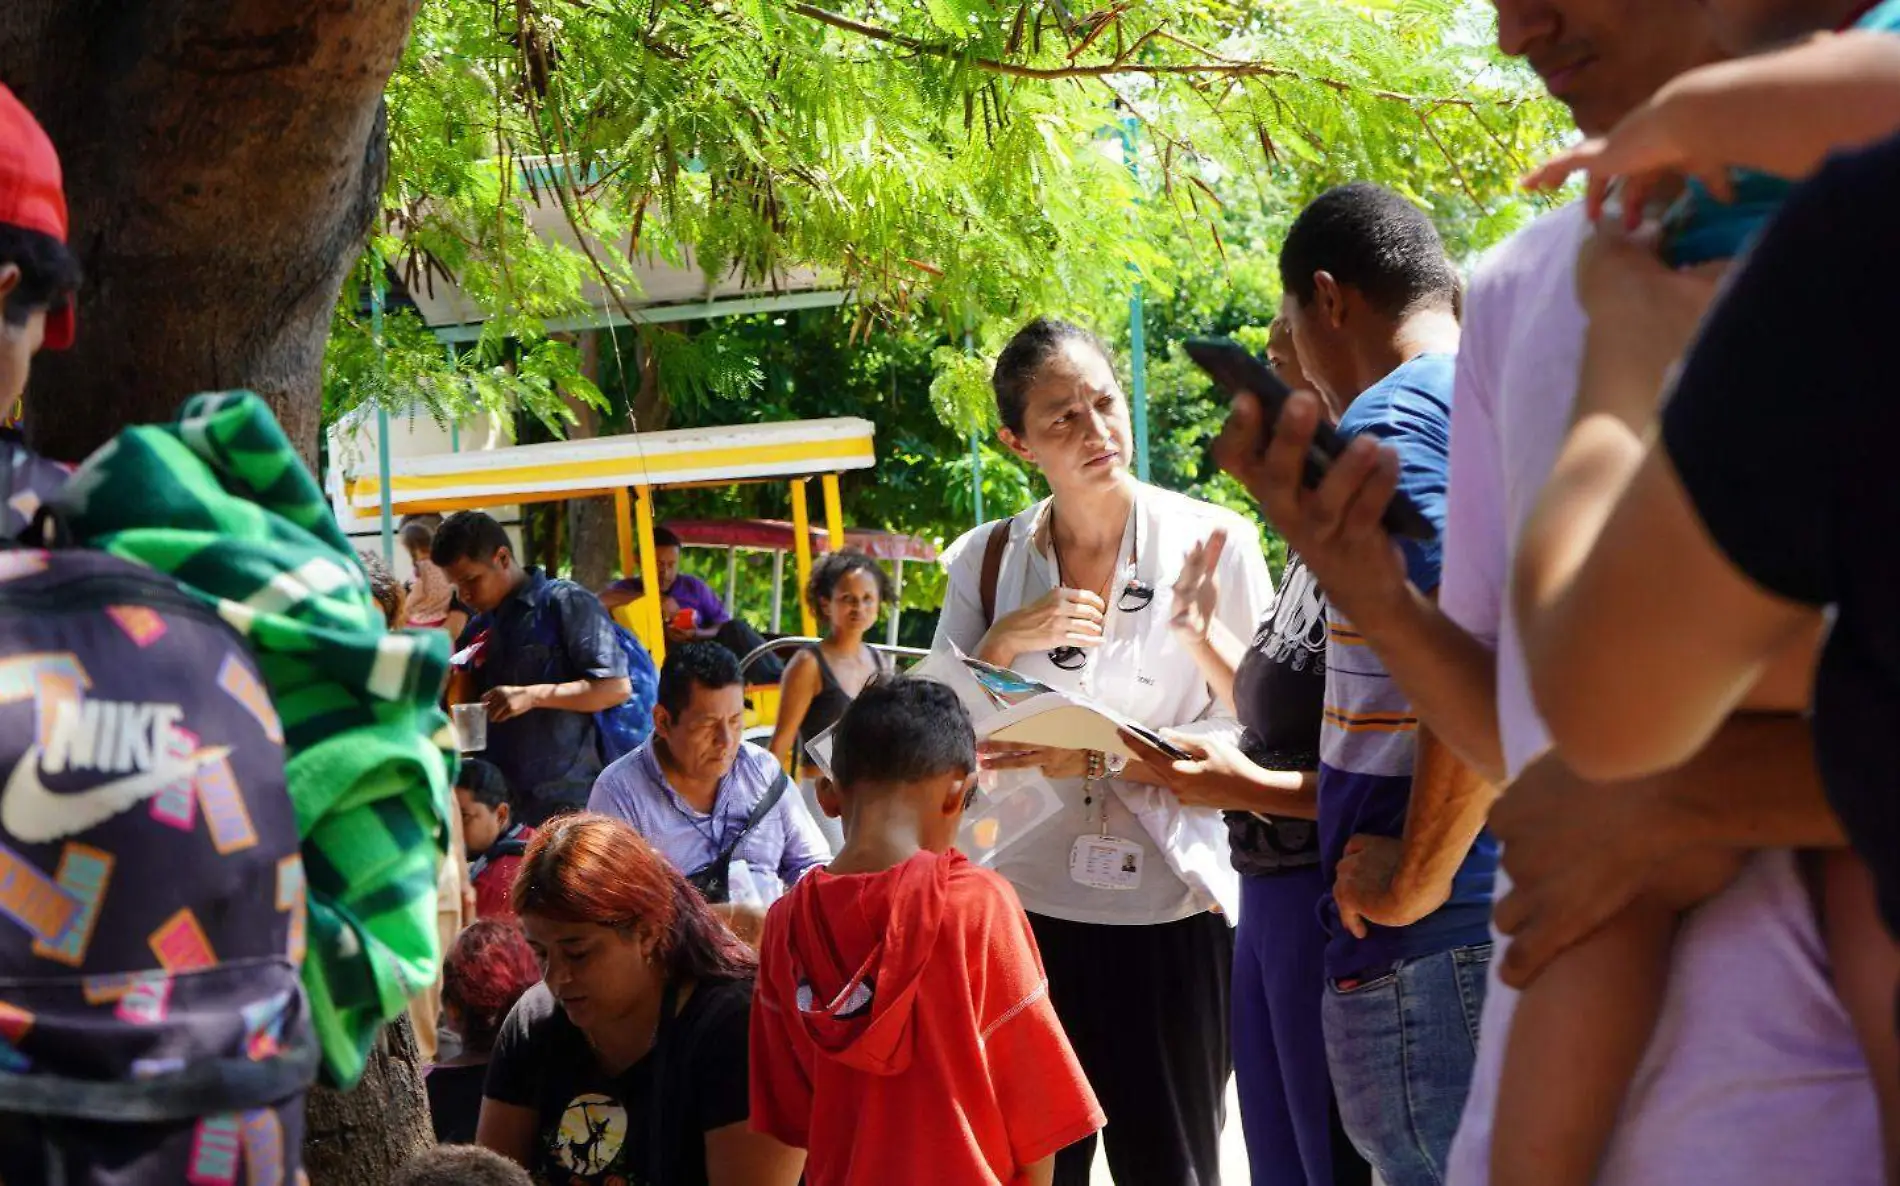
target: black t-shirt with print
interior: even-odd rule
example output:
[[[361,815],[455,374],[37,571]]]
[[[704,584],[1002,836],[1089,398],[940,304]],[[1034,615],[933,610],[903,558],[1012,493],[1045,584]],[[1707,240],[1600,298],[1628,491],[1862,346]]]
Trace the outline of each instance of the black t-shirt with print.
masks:
[[[1900,240],[1891,227],[1900,202],[1900,138],[1834,160],[1794,194],[1769,226],[1705,321],[1662,416],[1667,453],[1708,532],[1733,564],[1758,584],[1783,598],[1837,611],[1815,679],[1814,724],[1818,763],[1831,804],[1876,876],[1888,928],[1900,929],[1900,752],[1893,738],[1900,725],[1900,572],[1900,481],[1892,458],[1900,421],[1891,338],[1900,317]]]
[[[602,1072],[582,1032],[570,1021],[543,984],[525,993],[505,1022],[492,1055],[485,1090],[487,1098],[537,1110],[539,1122],[531,1171],[540,1186],[706,1186],[705,1133],[746,1120],[749,1114],[747,1045],[752,981],[701,983],[668,1026],[657,1049],[617,1076]],[[663,1063],[662,1082],[655,1083],[655,1063]],[[661,1134],[660,1149],[652,1149],[655,1131]],[[660,1107],[657,1126],[648,1108]]]
[[[1238,717],[1245,729],[1240,748],[1257,765],[1274,770],[1316,770],[1325,690],[1327,632],[1325,599],[1300,557],[1291,554],[1273,611],[1263,624],[1236,673],[1234,692]],[[1319,864],[1317,830],[1314,821],[1263,816],[1252,812],[1226,812],[1233,866],[1244,875],[1261,875]]]

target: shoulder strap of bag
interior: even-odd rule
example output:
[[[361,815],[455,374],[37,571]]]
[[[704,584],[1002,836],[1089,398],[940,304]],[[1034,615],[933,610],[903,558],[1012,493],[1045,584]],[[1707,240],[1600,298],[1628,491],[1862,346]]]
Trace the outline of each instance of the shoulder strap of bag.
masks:
[[[737,833],[729,839],[713,867],[723,872],[744,840],[776,806],[790,786],[790,777],[782,769],[775,782],[750,813]]]
[[[1005,518],[994,524],[986,540],[980,575],[980,594],[985,630],[994,624],[996,595],[1002,565],[1009,541],[1013,519]]]

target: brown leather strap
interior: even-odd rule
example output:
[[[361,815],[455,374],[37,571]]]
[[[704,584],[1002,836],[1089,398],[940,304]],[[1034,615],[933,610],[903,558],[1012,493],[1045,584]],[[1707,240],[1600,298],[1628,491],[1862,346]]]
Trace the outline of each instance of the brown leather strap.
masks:
[[[1004,557],[1009,541],[1013,519],[1006,518],[994,524],[987,538],[980,573],[980,592],[985,630],[994,624],[997,586]]]

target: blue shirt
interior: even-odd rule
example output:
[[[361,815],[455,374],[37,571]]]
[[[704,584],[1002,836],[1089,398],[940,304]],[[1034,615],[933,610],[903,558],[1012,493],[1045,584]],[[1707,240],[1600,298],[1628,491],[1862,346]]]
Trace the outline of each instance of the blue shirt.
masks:
[[[474,698],[496,687],[629,677],[627,664],[610,620],[594,595],[572,582],[548,578],[538,569],[529,569],[524,585],[494,610],[471,618],[457,647],[462,649],[486,632],[489,636],[471,671]],[[480,755],[500,768],[511,790],[519,819],[536,827],[552,815],[583,805],[603,764],[594,714],[544,707],[487,727],[487,749]]]
[[[1330,888],[1347,842],[1356,834],[1401,837],[1411,793],[1418,723],[1408,701],[1364,639],[1329,605],[1326,696],[1321,729],[1318,806],[1322,872]],[[1399,487],[1442,533],[1445,517],[1454,355],[1427,353],[1400,366],[1354,401],[1338,426],[1343,436],[1369,435],[1396,450],[1401,463]],[[1389,928],[1368,924],[1368,938],[1357,940],[1341,925],[1331,893],[1321,901],[1321,919],[1330,934],[1325,963],[1329,979],[1378,975],[1395,962],[1487,941],[1497,849],[1486,831],[1481,834],[1454,877],[1450,899],[1438,911],[1406,928]],[[1435,590],[1439,582],[1441,543],[1401,540],[1410,581],[1424,592]]]
[[[699,813],[669,786],[650,741],[608,766],[599,776],[588,802],[588,810],[626,820],[680,871],[690,875],[708,866],[744,827],[744,822],[781,775],[781,764],[765,748],[743,743],[731,768],[720,781],[711,813]],[[794,785],[738,846],[734,858],[744,860],[756,878],[759,874],[774,875],[782,887],[789,887],[810,870],[831,860],[830,848],[806,808],[801,794]]]

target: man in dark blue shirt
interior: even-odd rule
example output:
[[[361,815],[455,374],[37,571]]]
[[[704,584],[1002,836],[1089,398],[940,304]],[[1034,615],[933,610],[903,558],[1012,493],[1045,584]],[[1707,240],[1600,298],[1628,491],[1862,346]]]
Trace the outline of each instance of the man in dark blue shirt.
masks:
[[[532,827],[566,811],[582,809],[604,762],[594,713],[622,705],[630,695],[629,672],[613,626],[595,596],[580,586],[519,565],[505,531],[491,516],[465,511],[446,520],[432,542],[431,557],[455,585],[460,600],[475,612],[457,644],[459,670],[451,686],[451,701],[484,703],[490,721],[484,758],[501,769],[517,798],[517,817]]]

